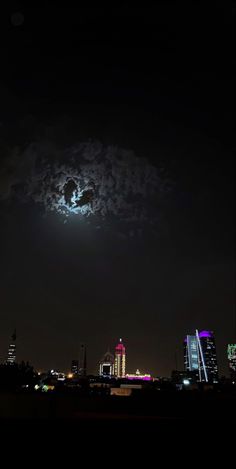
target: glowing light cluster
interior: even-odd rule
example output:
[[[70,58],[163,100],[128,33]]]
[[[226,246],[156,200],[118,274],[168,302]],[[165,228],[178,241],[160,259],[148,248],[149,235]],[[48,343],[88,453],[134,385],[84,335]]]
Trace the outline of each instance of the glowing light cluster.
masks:
[[[146,374],[141,374],[139,370],[137,370],[135,374],[126,374],[126,378],[130,380],[138,380],[147,381],[151,381],[151,379],[152,379],[150,374],[144,373]]]
[[[236,360],[236,344],[228,344],[227,350],[228,352],[228,359],[231,360],[233,359]]]

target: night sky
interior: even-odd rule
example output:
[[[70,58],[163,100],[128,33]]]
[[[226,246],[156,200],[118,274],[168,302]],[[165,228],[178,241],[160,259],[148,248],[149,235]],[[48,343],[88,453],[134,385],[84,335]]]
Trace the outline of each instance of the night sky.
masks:
[[[226,344],[235,340],[234,167],[232,152],[232,107],[233,81],[231,73],[231,14],[216,5],[209,11],[189,5],[188,10],[172,2],[159,2],[156,7],[61,8],[40,2],[41,7],[25,7],[23,2],[11,2],[1,12],[0,132],[1,136],[0,197],[1,242],[0,263],[1,312],[0,317],[0,359],[5,359],[10,336],[16,326],[18,359],[28,360],[39,369],[57,368],[68,370],[81,342],[87,344],[88,372],[97,372],[97,362],[110,346],[111,352],[120,336],[127,347],[127,370],[132,373],[137,369],[157,375],[169,375],[176,365],[183,369],[183,338],[197,328],[214,330],[221,374],[227,373]],[[64,186],[67,182],[67,189],[76,184],[77,198],[73,203]]]

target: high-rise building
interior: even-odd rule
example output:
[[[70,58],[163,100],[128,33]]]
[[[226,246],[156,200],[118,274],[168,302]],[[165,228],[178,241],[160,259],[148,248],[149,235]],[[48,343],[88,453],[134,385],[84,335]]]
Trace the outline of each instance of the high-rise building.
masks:
[[[15,330],[11,337],[11,339],[8,350],[7,358],[6,362],[8,363],[6,364],[14,364],[16,361],[16,330]]]
[[[87,370],[87,359],[86,348],[85,344],[82,343],[80,347],[79,365],[79,375],[82,376],[86,376]]]
[[[72,360],[71,365],[71,373],[77,375],[78,375],[79,371],[79,361],[77,360]]]
[[[109,350],[108,350],[100,361],[99,364],[99,376],[106,377],[110,377],[114,376],[114,358],[113,354],[111,354]]]
[[[199,379],[199,369],[200,361],[198,344],[196,335],[189,335],[185,338],[184,347],[184,366],[186,371],[191,372],[192,378],[196,380]]]
[[[121,378],[125,377],[126,365],[126,354],[125,347],[122,342],[122,339],[120,339],[118,344],[115,349],[115,358],[114,373],[115,377],[120,378]]]
[[[229,365],[230,373],[232,381],[236,382],[236,344],[228,344],[227,353],[228,357],[228,361]]]
[[[184,344],[184,352],[185,370],[189,372],[193,378],[200,382],[217,383],[219,379],[218,378],[218,369],[214,336],[213,332],[204,330],[200,332],[197,329],[194,335],[187,335]]]

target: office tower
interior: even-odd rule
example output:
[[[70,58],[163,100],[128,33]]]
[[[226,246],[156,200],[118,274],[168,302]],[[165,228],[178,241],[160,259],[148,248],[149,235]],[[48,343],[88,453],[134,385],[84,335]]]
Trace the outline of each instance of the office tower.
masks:
[[[208,377],[208,382],[213,383],[218,383],[219,379],[218,372],[218,366],[216,353],[216,349],[214,335],[212,331],[204,331],[206,330],[199,332],[199,340],[201,345],[203,356],[203,368],[205,363],[205,372],[207,379]]]
[[[234,382],[236,382],[236,344],[229,344],[227,350],[228,361],[229,365],[231,380]]]
[[[79,375],[82,376],[86,376],[87,370],[87,361],[86,348],[85,344],[82,343],[80,347],[79,365]]]
[[[122,342],[122,340],[121,338],[118,344],[115,349],[115,360],[114,373],[115,377],[120,378],[121,378],[125,377],[126,363],[126,356],[125,347]]]
[[[79,361],[77,360],[72,360],[71,365],[71,373],[77,375],[79,372]]]
[[[189,372],[193,380],[195,381],[199,380],[199,366],[200,362],[198,344],[196,335],[187,335],[184,342],[184,366],[186,371]]]
[[[9,345],[7,357],[7,364],[14,364],[16,361],[16,330],[15,330],[11,337],[11,341]]]
[[[185,368],[196,381],[212,383],[218,383],[218,369],[214,336],[213,332],[204,330],[200,332],[197,329],[194,335],[187,335],[184,345],[184,350]]]
[[[113,354],[111,354],[109,350],[108,350],[100,361],[99,364],[99,376],[106,377],[110,377],[114,376],[114,358]]]

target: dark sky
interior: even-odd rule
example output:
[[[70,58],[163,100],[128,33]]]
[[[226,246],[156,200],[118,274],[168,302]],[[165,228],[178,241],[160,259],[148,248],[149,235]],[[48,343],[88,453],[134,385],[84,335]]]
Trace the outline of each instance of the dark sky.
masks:
[[[210,10],[197,8],[190,2],[187,10],[174,2],[160,2],[154,7],[129,7],[104,9],[91,7],[61,8],[41,2],[30,8],[19,2],[10,2],[1,10],[1,74],[0,78],[1,186],[0,214],[1,226],[1,278],[0,357],[5,359],[10,333],[17,327],[18,358],[28,360],[41,369],[53,368],[68,369],[81,341],[87,343],[89,371],[95,372],[98,361],[108,347],[113,348],[118,338],[122,336],[127,348],[127,369],[131,372],[137,368],[159,375],[168,375],[175,366],[175,355],[177,351],[179,369],[183,366],[182,342],[185,335],[196,328],[214,330],[221,373],[227,373],[226,344],[235,340],[234,167],[232,152],[232,97],[233,93],[232,62],[231,13],[216,5]],[[31,198],[19,197],[19,191],[24,185],[34,158],[31,144],[37,142],[39,154],[44,141],[51,147],[48,157],[54,165],[66,148],[88,140],[101,142],[104,150],[111,145],[133,151],[137,157],[136,164],[138,169],[144,156],[146,165],[168,182],[169,189],[160,196],[140,202],[139,206],[148,212],[148,221],[126,223],[119,213],[111,218],[91,217],[90,225],[83,217],[71,216],[64,223],[57,212],[48,213]],[[16,178],[18,186],[13,190]]]

